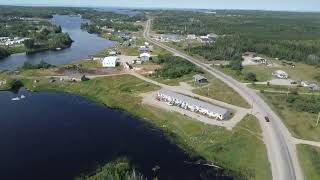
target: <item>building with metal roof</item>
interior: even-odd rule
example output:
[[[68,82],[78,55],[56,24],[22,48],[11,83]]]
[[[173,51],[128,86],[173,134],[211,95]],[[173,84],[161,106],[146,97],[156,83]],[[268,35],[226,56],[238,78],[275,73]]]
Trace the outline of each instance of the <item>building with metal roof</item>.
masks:
[[[227,118],[230,114],[229,110],[226,109],[219,106],[214,105],[194,98],[177,93],[166,89],[161,89],[158,93],[157,97],[158,96],[159,100],[167,102],[169,105],[173,105],[178,106],[184,109],[186,109],[214,118],[221,120]]]
[[[199,83],[208,83],[208,79],[205,77],[201,75],[197,74],[193,76],[193,81]]]

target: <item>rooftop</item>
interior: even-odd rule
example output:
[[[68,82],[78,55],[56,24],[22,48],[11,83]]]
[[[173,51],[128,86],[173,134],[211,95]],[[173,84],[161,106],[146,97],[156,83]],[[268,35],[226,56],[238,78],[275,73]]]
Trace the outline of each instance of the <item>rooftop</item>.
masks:
[[[218,113],[222,115],[227,115],[229,111],[228,110],[218,106],[202,101],[177,93],[174,92],[166,89],[162,89],[158,92],[160,92],[160,94],[168,95],[169,96],[178,99],[187,103],[191,105],[192,105],[204,108],[212,112]]]
[[[207,79],[207,78],[201,75],[197,74],[192,77],[195,79],[200,80]]]

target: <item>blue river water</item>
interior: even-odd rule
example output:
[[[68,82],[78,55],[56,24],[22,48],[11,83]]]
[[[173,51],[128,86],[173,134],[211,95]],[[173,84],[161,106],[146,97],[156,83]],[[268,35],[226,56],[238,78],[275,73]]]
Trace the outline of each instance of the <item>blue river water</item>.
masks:
[[[53,23],[62,27],[63,31],[69,34],[74,41],[71,47],[58,51],[46,51],[33,54],[26,55],[25,53],[14,54],[8,57],[0,59],[0,70],[8,69],[10,70],[15,69],[22,66],[24,62],[29,62],[33,64],[39,63],[41,60],[45,60],[47,62],[51,64],[57,65],[66,64],[71,62],[77,60],[88,58],[89,55],[93,55],[106,48],[115,44],[113,42],[97,36],[94,34],[90,34],[85,31],[81,30],[81,24],[82,20],[81,17],[77,16],[55,15],[51,21]]]
[[[64,93],[55,93],[49,92],[32,93],[22,89],[18,94],[7,91],[0,92],[0,179],[7,180],[70,180],[82,174],[86,174],[95,170],[98,166],[121,157],[128,157],[133,163],[138,171],[150,179],[154,176],[153,168],[159,165],[160,169],[158,176],[160,179],[195,180],[208,179],[200,177],[207,177],[210,173],[210,179],[228,180],[232,178],[226,176],[220,171],[205,166],[191,165],[185,162],[193,162],[202,158],[191,158],[177,146],[169,141],[159,130],[151,127],[143,121],[133,117],[121,111],[107,108],[103,106],[89,101],[84,98]],[[10,99],[24,94],[26,98],[19,101],[14,101]]]

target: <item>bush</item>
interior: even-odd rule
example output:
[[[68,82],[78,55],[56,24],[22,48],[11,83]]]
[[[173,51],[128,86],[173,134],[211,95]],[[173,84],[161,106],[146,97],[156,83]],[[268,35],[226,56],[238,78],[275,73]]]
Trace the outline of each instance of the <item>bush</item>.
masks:
[[[247,80],[251,82],[256,82],[257,81],[256,74],[255,73],[249,72],[250,73],[246,73],[245,76],[245,80]]]
[[[39,64],[34,65],[28,62],[25,62],[21,68],[24,69],[48,69],[52,67],[54,67],[54,66],[48,63],[43,60],[41,60]]]

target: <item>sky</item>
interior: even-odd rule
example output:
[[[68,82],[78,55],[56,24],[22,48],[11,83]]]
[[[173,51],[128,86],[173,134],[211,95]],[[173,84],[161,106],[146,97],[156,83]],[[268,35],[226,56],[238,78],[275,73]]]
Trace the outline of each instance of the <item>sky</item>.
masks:
[[[194,9],[198,8],[209,9],[245,9],[268,10],[276,10],[299,11],[320,11],[320,0],[257,0],[0,0],[0,4],[5,5],[32,5],[55,6],[67,6],[90,7],[115,7],[138,8],[189,8]]]

